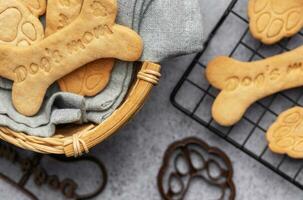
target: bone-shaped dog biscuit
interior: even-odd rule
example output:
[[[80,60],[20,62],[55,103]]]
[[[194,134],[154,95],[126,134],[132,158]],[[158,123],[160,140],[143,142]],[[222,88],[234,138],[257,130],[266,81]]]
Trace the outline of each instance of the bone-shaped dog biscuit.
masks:
[[[84,96],[94,96],[100,92],[106,87],[109,82],[111,73],[114,66],[114,59],[100,59],[84,66],[67,75],[59,80],[58,81],[61,90],[67,92],[78,94]],[[67,1],[57,0],[53,0],[48,2],[46,20],[46,34],[47,36],[54,33],[63,28],[69,24],[79,16],[82,6],[84,0],[71,0]]]
[[[269,128],[267,132],[266,137],[269,143],[269,147],[273,152],[281,154],[287,154],[294,158],[303,158],[303,107],[294,107],[280,114],[280,115],[274,124]]]
[[[35,16],[40,16],[44,14],[46,10],[46,0],[18,0],[20,1],[26,5],[31,11]],[[60,0],[60,1],[68,3],[70,1],[68,0]],[[50,3],[53,0],[49,0]]]
[[[206,71],[207,78],[211,85],[221,90],[214,103],[212,109],[213,118],[220,124],[226,126],[231,126],[238,122],[242,117],[247,109],[255,102],[267,96],[288,89],[298,87],[303,85],[303,46],[289,52],[262,60],[253,62],[242,62],[226,57],[217,57],[208,64]]]
[[[27,7],[17,0],[6,0],[4,1],[0,1],[0,44],[3,44],[17,46],[28,46],[36,42],[41,41],[44,37],[44,32],[43,27],[40,21],[29,11]]]
[[[31,116],[37,113],[41,106],[46,91],[49,86],[57,80],[86,64],[95,60],[103,58],[115,58],[126,61],[135,61],[141,56],[143,48],[143,43],[139,35],[130,29],[126,27],[115,24],[115,19],[117,12],[116,0],[85,0],[83,4],[83,8],[78,18],[72,23],[58,32],[31,46],[23,48],[4,45],[0,47],[0,76],[14,81],[12,96],[14,107],[21,113],[27,116]]]
[[[266,44],[272,44],[280,40],[285,37],[289,37],[295,34],[300,31],[303,26],[303,0],[249,0],[248,13],[250,20],[250,29],[253,36],[261,41]]]

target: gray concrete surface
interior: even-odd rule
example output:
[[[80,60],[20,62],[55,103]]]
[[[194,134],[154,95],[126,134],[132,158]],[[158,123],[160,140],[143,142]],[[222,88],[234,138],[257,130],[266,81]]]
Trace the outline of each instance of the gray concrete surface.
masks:
[[[149,100],[140,113],[135,117],[133,121],[117,134],[93,150],[94,155],[96,155],[106,163],[109,171],[110,179],[108,186],[106,190],[100,199],[139,199],[156,200],[160,199],[156,185],[156,177],[162,161],[162,156],[168,145],[176,140],[191,136],[196,136],[208,142],[210,145],[219,147],[225,151],[230,157],[233,163],[234,169],[234,179],[237,189],[237,199],[242,200],[253,200],[266,199],[270,200],[289,199],[293,200],[298,199],[302,199],[303,192],[249,157],[228,144],[215,135],[198,124],[173,107],[169,101],[169,95],[183,71],[190,57],[182,57],[163,64],[163,78],[160,85],[154,90]],[[200,196],[191,195],[193,199],[200,199]]]
[[[210,145],[219,147],[225,151],[231,159],[234,167],[234,181],[237,188],[237,199],[244,200],[266,199],[271,200],[288,199],[293,200],[302,199],[303,192],[254,160],[227,143],[173,107],[169,100],[169,95],[190,62],[194,55],[177,58],[163,63],[162,78],[160,85],[153,90],[151,96],[142,110],[134,119],[115,135],[103,143],[94,148],[91,153],[96,156],[105,163],[109,174],[108,184],[104,192],[95,199],[126,200],[159,200],[160,198],[156,183],[156,178],[160,167],[162,163],[162,157],[168,145],[173,142],[191,136],[195,136],[207,141]],[[87,183],[87,177],[95,177],[94,169],[88,168],[85,165],[69,170],[59,165],[45,163],[55,172],[61,174],[69,174],[79,180],[85,179],[85,188],[92,188],[97,184],[93,179]],[[218,0],[212,1],[206,0],[202,0],[204,14],[207,28],[206,33],[210,31],[213,25],[219,17],[227,4],[229,0]],[[43,188],[38,188],[30,183],[27,187],[34,191],[44,200],[63,199],[52,191]],[[202,191],[209,191],[205,185],[201,185],[203,189],[199,189],[199,185],[195,185],[187,199],[206,199],[213,194]],[[12,199],[18,198],[9,188],[3,189],[5,185],[0,183],[1,193],[9,193]],[[1,165],[12,173],[14,171],[10,165]]]

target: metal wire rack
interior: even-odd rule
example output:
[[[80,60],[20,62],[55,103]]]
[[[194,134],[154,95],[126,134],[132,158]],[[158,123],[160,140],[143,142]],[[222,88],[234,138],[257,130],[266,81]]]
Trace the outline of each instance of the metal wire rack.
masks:
[[[303,189],[303,160],[295,160],[286,156],[274,154],[268,149],[265,136],[267,130],[281,112],[296,105],[303,106],[303,92],[302,88],[290,90],[268,97],[256,103],[250,108],[241,122],[234,126],[228,128],[219,126],[211,117],[211,106],[218,92],[215,88],[211,87],[203,76],[206,65],[213,57],[220,55],[227,55],[245,61],[257,60],[288,51],[303,44],[303,34],[300,33],[291,38],[284,40],[277,44],[272,46],[267,46],[262,44],[251,36],[249,31],[247,15],[247,10],[248,0],[233,0],[205,43],[205,47],[203,51],[197,55],[174,89],[171,95],[171,103],[187,115],[212,131],[230,143],[266,166],[281,176],[301,189]]]

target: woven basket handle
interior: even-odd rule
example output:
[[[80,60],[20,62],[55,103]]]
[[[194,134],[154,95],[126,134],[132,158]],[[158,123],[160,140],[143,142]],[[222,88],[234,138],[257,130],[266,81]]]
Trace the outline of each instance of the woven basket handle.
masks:
[[[79,133],[75,133],[64,145],[64,152],[67,157],[76,156],[80,156],[83,152],[87,152],[92,147],[100,143],[113,134],[124,125],[140,110],[148,96],[153,86],[157,85],[161,76],[160,71],[161,68],[160,65],[150,62],[144,62],[141,69],[137,75],[137,80],[132,90],[124,103],[107,119],[103,123],[96,127],[88,131],[83,131]]]

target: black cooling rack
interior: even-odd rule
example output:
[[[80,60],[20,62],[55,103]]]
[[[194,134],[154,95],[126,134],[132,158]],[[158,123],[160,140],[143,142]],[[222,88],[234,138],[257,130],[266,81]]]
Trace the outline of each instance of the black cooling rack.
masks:
[[[211,106],[215,98],[219,91],[210,86],[202,74],[208,61],[219,55],[227,55],[245,61],[257,60],[288,51],[303,44],[303,34],[299,33],[293,37],[272,46],[263,45],[252,37],[249,32],[247,14],[247,6],[248,0],[233,0],[221,19],[207,40],[203,51],[197,55],[176,86],[171,96],[171,100],[172,104],[190,117],[209,129],[230,143],[269,168],[290,182],[302,189],[303,189],[303,160],[295,160],[285,156],[272,153],[268,148],[265,136],[267,130],[281,112],[296,105],[303,105],[303,88],[290,90],[271,96],[256,103],[250,108],[241,122],[234,126],[228,128],[219,126],[211,117]]]

